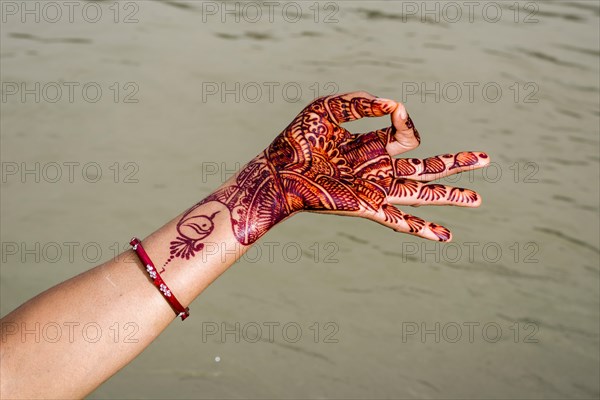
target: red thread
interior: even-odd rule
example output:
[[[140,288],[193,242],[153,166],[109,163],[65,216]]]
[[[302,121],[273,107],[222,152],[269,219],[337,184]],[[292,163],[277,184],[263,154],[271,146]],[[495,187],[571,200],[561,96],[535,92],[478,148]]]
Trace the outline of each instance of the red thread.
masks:
[[[130,244],[142,263],[144,264],[145,268],[153,282],[163,296],[171,306],[177,315],[181,317],[182,321],[186,319],[189,315],[189,307],[184,308],[163,280],[158,271],[145,251],[139,239],[135,237],[131,239]]]

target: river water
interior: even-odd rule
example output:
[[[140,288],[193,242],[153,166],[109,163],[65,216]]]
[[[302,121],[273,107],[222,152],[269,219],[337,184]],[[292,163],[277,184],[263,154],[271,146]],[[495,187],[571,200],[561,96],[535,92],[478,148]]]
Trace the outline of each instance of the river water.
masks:
[[[262,150],[313,97],[359,89],[405,102],[424,142],[411,156],[419,157],[464,150],[487,150],[494,163],[487,169],[444,181],[477,189],[485,200],[478,210],[423,207],[409,212],[452,228],[455,242],[443,246],[393,232],[369,221],[319,215],[300,215],[276,228],[193,303],[191,319],[173,324],[148,350],[89,396],[95,398],[599,398],[600,249],[599,240],[599,5],[596,1],[530,2],[320,2],[223,3],[178,0],[127,2],[2,2],[1,63],[2,251],[0,311],[4,315],[40,291],[112,257],[133,235],[144,236],[213,190],[238,167]],[[349,127],[358,132],[385,126],[387,119],[354,122]],[[120,327],[101,327],[104,335],[119,330],[120,340],[135,339],[135,331]]]

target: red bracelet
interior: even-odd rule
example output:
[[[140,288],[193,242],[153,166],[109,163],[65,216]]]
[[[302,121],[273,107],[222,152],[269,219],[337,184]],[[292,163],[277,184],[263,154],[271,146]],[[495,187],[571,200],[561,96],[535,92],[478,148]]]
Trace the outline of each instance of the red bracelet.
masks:
[[[184,308],[165,283],[144,249],[140,240],[135,237],[131,239],[130,243],[141,261],[144,264],[147,271],[154,284],[176,313],[177,315],[181,317],[182,321],[186,319],[189,315],[189,308]]]

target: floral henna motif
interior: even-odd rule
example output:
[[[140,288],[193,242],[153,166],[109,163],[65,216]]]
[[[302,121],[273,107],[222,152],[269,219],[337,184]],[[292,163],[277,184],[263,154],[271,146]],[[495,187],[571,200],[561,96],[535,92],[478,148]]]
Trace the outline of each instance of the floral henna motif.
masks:
[[[454,158],[454,162],[450,168],[451,169],[458,168],[475,165],[480,161],[477,155],[471,152],[463,152],[458,154]],[[481,158],[486,158],[485,156]]]
[[[417,198],[422,200],[429,201],[436,201],[441,199],[445,197],[446,193],[446,189],[444,185],[436,184],[426,185],[422,186],[421,190]]]
[[[436,156],[432,157],[423,160],[423,169],[420,175],[431,174],[440,174],[446,170],[446,165],[440,157]]]
[[[427,223],[423,219],[404,213],[395,207],[389,205],[385,205],[381,208],[383,208],[385,215],[386,221],[393,223],[399,223],[403,221],[407,224],[409,233],[416,233],[422,230]]]
[[[203,249],[204,245],[201,241],[207,238],[214,230],[213,218],[219,213],[195,215],[196,209],[202,205],[215,201],[225,205],[230,212],[231,225],[235,236],[240,244],[249,245],[255,241],[271,227],[290,214],[286,206],[276,174],[272,171],[263,155],[257,157],[240,171],[237,176],[234,184],[221,188],[187,211],[177,224],[178,237],[170,243],[170,258],[164,263],[164,267],[176,257],[188,259]]]
[[[188,259],[204,248],[203,241],[210,236],[215,227],[213,220],[218,213],[202,214],[197,212],[198,207],[211,202],[218,202],[229,210],[232,231],[241,245],[250,245],[267,232],[271,227],[292,214],[301,211],[328,212],[368,217],[398,230],[444,241],[450,240],[450,233],[446,228],[404,213],[387,202],[391,199],[397,204],[424,204],[443,201],[457,205],[469,205],[479,201],[474,191],[418,182],[433,174],[440,176],[451,174],[450,170],[477,165],[480,159],[488,158],[486,154],[469,152],[418,159],[394,159],[385,148],[399,133],[412,135],[420,143],[420,137],[412,120],[406,114],[404,125],[397,129],[394,123],[391,127],[364,134],[353,134],[341,127],[342,123],[365,117],[381,116],[395,112],[398,103],[360,93],[320,98],[309,104],[271,144],[268,148],[243,168],[237,175],[234,182],[226,185],[187,211],[177,224],[178,236],[170,243],[170,256],[165,265],[177,257]],[[427,229],[433,236],[424,234]]]
[[[390,190],[389,195],[396,197],[410,197],[417,193],[419,186],[419,182],[411,180],[399,178],[394,181]]]
[[[460,188],[453,188],[450,192],[448,199],[450,201],[457,202],[470,203],[475,203],[478,199],[478,194],[473,191],[468,189]]]
[[[397,175],[406,177],[414,175],[417,171],[415,165],[421,164],[421,160],[415,159],[412,160],[408,159],[395,159]]]
[[[440,241],[447,241],[449,240],[451,236],[450,231],[446,228],[440,225],[438,225],[434,223],[430,223],[429,225],[429,229],[434,232],[434,234],[438,237]]]
[[[412,129],[413,129],[414,133],[414,135],[420,145],[421,141],[420,135],[413,122],[409,115],[406,123],[407,128]]]
[[[214,224],[213,220],[218,211],[209,216],[201,215],[186,217],[185,216],[177,223],[177,230],[179,234],[176,239],[171,242],[170,249],[170,258],[165,262],[164,267],[175,257],[187,259],[194,257],[195,253],[204,249],[204,244],[200,242],[214,231]]]

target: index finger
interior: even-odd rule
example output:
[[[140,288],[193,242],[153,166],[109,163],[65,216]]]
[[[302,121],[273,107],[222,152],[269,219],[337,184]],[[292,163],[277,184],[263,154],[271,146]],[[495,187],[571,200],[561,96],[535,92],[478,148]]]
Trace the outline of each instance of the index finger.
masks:
[[[398,103],[389,99],[379,98],[366,92],[359,91],[338,95],[331,96],[324,99],[324,101],[327,111],[334,123],[339,124],[359,119],[365,117],[377,117],[390,114],[396,110]]]
[[[386,148],[391,157],[416,148],[420,143],[420,138],[419,134],[407,112],[403,104],[389,99],[381,98],[374,96],[366,92],[360,91],[327,97],[324,102],[327,112],[334,123],[339,124],[359,119],[365,117],[377,117],[390,114],[392,134],[386,144]]]

